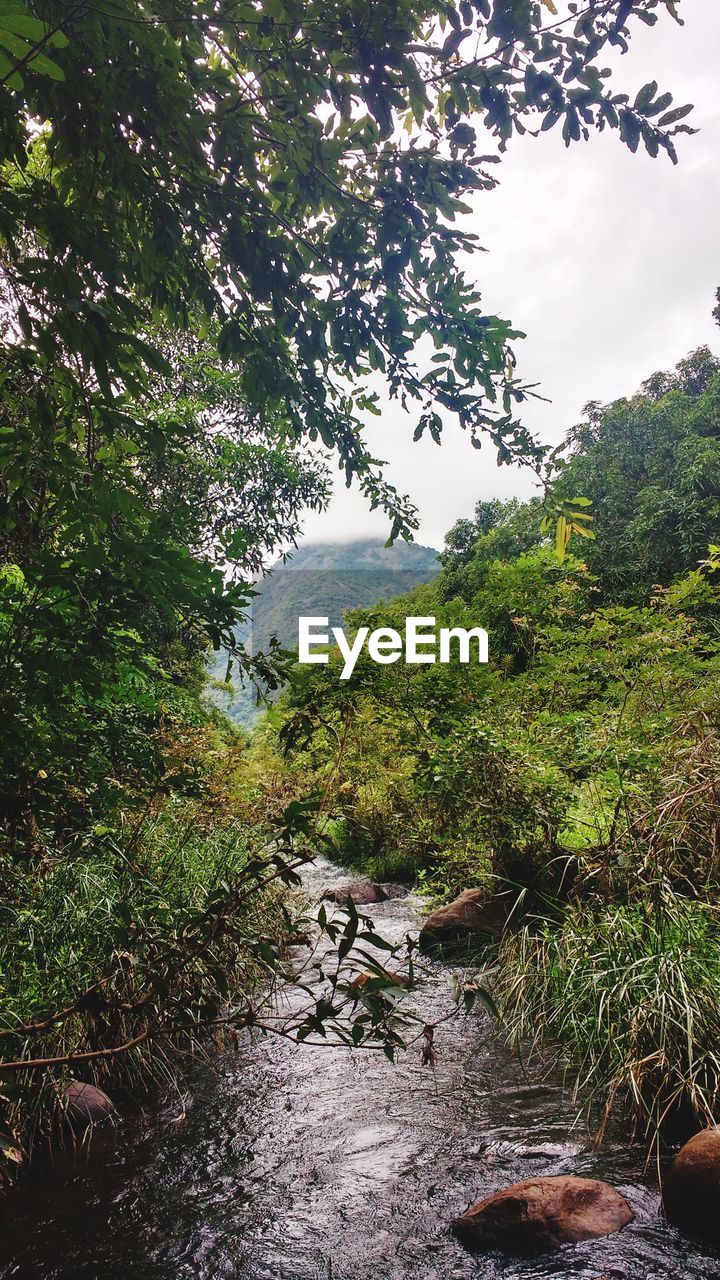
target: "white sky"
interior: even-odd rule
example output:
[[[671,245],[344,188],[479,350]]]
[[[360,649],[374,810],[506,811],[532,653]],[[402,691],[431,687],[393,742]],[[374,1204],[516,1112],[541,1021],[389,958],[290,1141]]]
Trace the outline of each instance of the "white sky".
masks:
[[[628,54],[619,59],[615,89],[633,94],[652,78],[674,95],[674,106],[693,101],[696,109],[686,122],[701,130],[695,136],[677,136],[680,163],[675,167],[662,152],[654,161],[644,151],[631,154],[612,130],[565,149],[559,128],[538,138],[514,138],[496,171],[502,182],[495,192],[479,193],[467,224],[488,251],[472,258],[470,268],[481,287],[486,311],[507,318],[528,337],[516,345],[518,377],[537,383],[551,404],[529,403],[523,420],[546,441],[559,442],[589,400],[608,401],[634,392],[653,371],[669,368],[696,346],[707,344],[720,351],[720,332],[711,317],[720,269],[720,0],[682,0],[683,28],[663,14],[653,29],[638,25]],[[517,467],[497,467],[491,444],[476,452],[460,430],[447,428],[440,449],[428,439],[412,444],[412,421],[395,402],[386,401],[382,418],[370,419],[366,438],[375,455],[388,461],[387,476],[403,492],[409,492],[421,513],[417,541],[441,547],[447,530],[459,516],[470,515],[478,498],[530,496],[533,482]],[[387,520],[341,483],[329,511],[308,517],[304,530],[309,541],[388,535]]]

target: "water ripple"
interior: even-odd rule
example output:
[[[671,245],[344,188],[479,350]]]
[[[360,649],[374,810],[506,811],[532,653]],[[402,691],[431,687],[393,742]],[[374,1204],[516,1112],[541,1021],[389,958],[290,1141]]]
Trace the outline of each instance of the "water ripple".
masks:
[[[177,1098],[157,1112],[124,1123],[113,1146],[97,1150],[91,1162],[37,1173],[34,1185],[7,1202],[0,1238],[0,1280],[302,1280],[635,1280],[720,1280],[720,1257],[681,1237],[660,1219],[658,1191],[644,1171],[640,1152],[618,1135],[599,1153],[587,1143],[569,1099],[556,1084],[525,1080],[516,1060],[493,1040],[485,1018],[475,1014],[446,1023],[437,1033],[438,1064],[432,1073],[410,1052],[396,1068],[379,1056],[297,1047],[280,1040],[247,1043],[212,1069],[198,1070],[191,1081],[192,1103],[183,1122],[177,1124]],[[607,1178],[629,1198],[636,1220],[616,1236],[567,1247],[537,1260],[469,1255],[447,1230],[452,1218],[489,1192],[534,1174],[572,1173]],[[395,897],[368,910],[384,934],[399,939],[416,924],[416,902]],[[412,997],[419,1015],[434,1021],[450,1006],[447,975],[431,968]],[[344,883],[338,872],[325,863],[312,873],[314,887]]]

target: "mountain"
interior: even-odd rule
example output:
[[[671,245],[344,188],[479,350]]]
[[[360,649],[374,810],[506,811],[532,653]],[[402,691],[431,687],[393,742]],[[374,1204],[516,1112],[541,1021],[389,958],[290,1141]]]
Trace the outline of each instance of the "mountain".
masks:
[[[301,547],[289,562],[276,564],[259,586],[260,593],[253,605],[253,644],[261,649],[273,633],[288,648],[296,648],[299,615],[328,616],[330,626],[341,624],[343,613],[349,609],[372,606],[382,599],[390,599],[433,577],[440,569],[436,550],[416,544],[400,543],[386,549],[382,542],[367,539],[340,544],[316,544]]]
[[[343,543],[319,543],[303,545],[285,562],[279,561],[257,584],[250,623],[237,637],[253,652],[263,651],[274,634],[285,648],[296,649],[299,616],[328,617],[330,627],[341,625],[344,612],[360,607],[367,607],[405,593],[418,584],[428,581],[440,571],[437,550],[420,544],[399,542],[388,548],[378,539],[361,539]],[[249,726],[259,715],[253,690],[239,685],[229,695],[226,687],[212,690],[211,695],[233,720]],[[219,652],[211,663],[209,674],[216,682],[224,679],[227,663],[226,653]]]

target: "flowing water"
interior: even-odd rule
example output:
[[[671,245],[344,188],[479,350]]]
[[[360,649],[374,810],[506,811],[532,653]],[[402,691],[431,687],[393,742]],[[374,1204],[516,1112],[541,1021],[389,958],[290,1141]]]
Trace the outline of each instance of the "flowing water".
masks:
[[[615,1136],[599,1153],[587,1144],[570,1099],[559,1087],[527,1080],[517,1059],[500,1048],[483,1013],[444,1022],[435,1036],[439,1057],[434,1069],[424,1066],[414,1048],[395,1067],[380,1054],[297,1045],[275,1037],[249,1044],[192,1073],[187,1114],[180,1120],[177,1096],[160,1109],[125,1121],[113,1137],[96,1142],[91,1158],[33,1173],[34,1182],[7,1200],[0,1225],[0,1277],[7,1280],[435,1280],[558,1280],[562,1277],[611,1280],[720,1280],[720,1257],[681,1237],[660,1218],[656,1179],[643,1171],[642,1153]],[[486,1194],[533,1175],[569,1173],[605,1178],[625,1194],[637,1217],[623,1232],[528,1260],[507,1259],[498,1254],[472,1255],[448,1233],[450,1220]],[[409,1000],[425,1020],[436,1021],[451,1008],[447,968],[428,965]],[[397,941],[418,926],[418,902],[410,896],[363,908],[386,938]],[[327,863],[314,866],[306,878],[309,893],[346,883],[341,873]]]

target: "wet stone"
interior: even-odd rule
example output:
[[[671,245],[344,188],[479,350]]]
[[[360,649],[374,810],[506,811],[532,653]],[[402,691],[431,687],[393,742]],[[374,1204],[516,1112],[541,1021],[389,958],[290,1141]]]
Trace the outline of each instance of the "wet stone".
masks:
[[[84,1130],[90,1127],[96,1127],[108,1121],[115,1112],[115,1107],[108,1095],[91,1084],[78,1081],[71,1081],[64,1088],[64,1104],[67,1117],[72,1127],[78,1130]]]
[[[564,1244],[588,1240],[613,1234],[633,1220],[634,1215],[624,1197],[607,1183],[596,1180],[561,1175],[526,1180],[492,1195],[481,1201],[452,1223],[453,1231],[469,1248],[480,1250],[500,1249],[510,1254],[527,1255],[554,1249]]]

